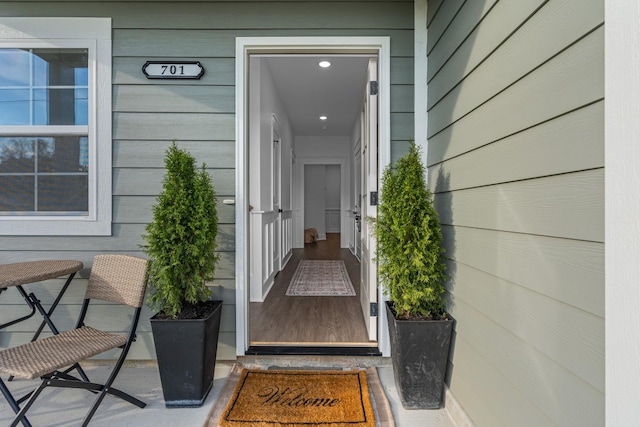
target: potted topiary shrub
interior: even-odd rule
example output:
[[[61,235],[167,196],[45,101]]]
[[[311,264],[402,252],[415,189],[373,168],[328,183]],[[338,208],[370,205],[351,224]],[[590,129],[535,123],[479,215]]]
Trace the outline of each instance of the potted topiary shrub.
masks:
[[[439,219],[433,207],[431,194],[426,185],[425,172],[415,141],[410,141],[409,152],[384,171],[379,205],[374,227],[377,243],[377,255],[379,279],[389,300],[386,305],[393,366],[395,379],[403,407],[410,409],[434,409],[441,407],[453,323],[453,319],[446,311],[444,296],[445,268]]]
[[[217,217],[215,191],[204,164],[198,169],[191,154],[177,147],[175,140],[166,153],[163,187],[153,208],[153,219],[146,227],[144,250],[148,256],[148,306],[157,313],[150,319],[166,407],[197,407],[202,405],[212,387],[222,306],[222,301],[209,300],[210,291],[206,283],[213,279],[218,257],[216,251]]]

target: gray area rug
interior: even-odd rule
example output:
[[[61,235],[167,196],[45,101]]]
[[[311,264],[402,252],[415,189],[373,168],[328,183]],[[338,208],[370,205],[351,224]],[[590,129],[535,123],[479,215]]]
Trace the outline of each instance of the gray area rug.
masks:
[[[348,274],[343,260],[302,260],[298,265],[286,292],[286,296],[355,296],[356,294]]]

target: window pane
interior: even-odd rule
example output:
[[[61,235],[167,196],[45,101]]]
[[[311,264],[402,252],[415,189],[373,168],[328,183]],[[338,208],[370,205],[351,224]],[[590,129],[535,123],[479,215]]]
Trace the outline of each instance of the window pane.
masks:
[[[0,175],[10,173],[34,173],[35,169],[35,139],[30,137],[0,137]]]
[[[30,123],[29,117],[30,105],[30,90],[6,89],[0,88],[0,125],[29,125]]]
[[[78,49],[48,48],[46,49],[0,49],[0,125],[88,125],[88,49]]]
[[[88,68],[88,49],[60,49],[33,49],[33,64],[34,80],[33,84],[36,86],[86,86],[88,80],[86,76]]]
[[[75,90],[75,110],[75,125],[88,125],[88,112],[89,108],[88,103],[88,89],[83,88],[79,88]]]
[[[85,63],[85,68],[83,68],[79,67],[75,69],[75,82],[76,86],[84,86],[88,87],[88,68]]]
[[[39,89],[34,91],[34,120],[33,124],[38,125],[88,125],[88,112],[87,91],[75,89]]]
[[[0,192],[0,214],[4,213],[19,212],[31,212],[35,209],[34,200],[34,184],[35,180],[33,176],[0,176],[0,188],[3,188]]]
[[[29,59],[30,53],[22,49],[12,49],[0,48],[0,87],[29,86],[30,79],[29,66]]]
[[[18,212],[35,215],[40,214],[68,212],[86,214],[88,210],[88,138],[84,136],[26,136],[22,137],[0,137],[0,209],[0,213]]]
[[[76,176],[46,176],[39,176],[38,185],[38,211],[65,212],[88,212],[88,178],[86,175]]]
[[[87,172],[88,168],[87,138],[80,136],[58,136],[60,137],[38,138],[38,171],[42,173],[61,172]]]

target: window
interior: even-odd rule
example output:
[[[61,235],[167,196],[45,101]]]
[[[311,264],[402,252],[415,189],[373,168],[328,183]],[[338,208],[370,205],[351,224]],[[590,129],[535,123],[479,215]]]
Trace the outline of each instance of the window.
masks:
[[[111,19],[93,18],[0,18],[0,189],[0,235],[111,235]]]

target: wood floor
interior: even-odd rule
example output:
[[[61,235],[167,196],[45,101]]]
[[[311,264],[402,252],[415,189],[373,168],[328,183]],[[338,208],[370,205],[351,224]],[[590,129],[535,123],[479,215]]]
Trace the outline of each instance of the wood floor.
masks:
[[[255,346],[266,345],[329,346],[359,346],[372,345],[368,338],[359,299],[360,264],[356,257],[347,249],[340,249],[340,233],[327,233],[327,240],[305,245],[305,249],[294,249],[292,257],[283,271],[276,276],[275,282],[269,294],[263,303],[250,303],[250,345]],[[344,260],[348,273],[356,291],[357,296],[323,297],[286,296],[285,293],[299,261],[304,259],[340,259]]]

